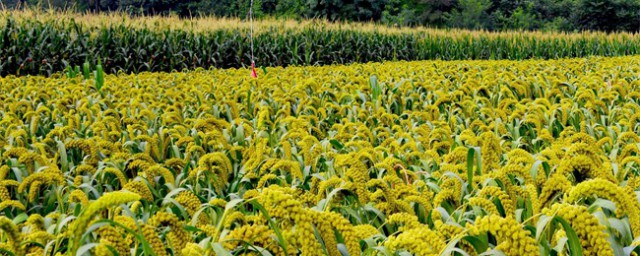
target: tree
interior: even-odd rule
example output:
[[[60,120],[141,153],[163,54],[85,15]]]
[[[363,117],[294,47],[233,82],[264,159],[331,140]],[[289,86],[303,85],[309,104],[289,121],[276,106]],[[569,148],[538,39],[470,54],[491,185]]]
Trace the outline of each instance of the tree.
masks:
[[[491,7],[492,3],[491,0],[460,0],[458,3],[458,9],[454,10],[447,16],[448,24],[455,27],[465,28],[470,29],[474,29],[485,28],[489,20],[489,16],[487,10]]]
[[[377,21],[381,19],[387,0],[309,0],[309,9],[307,13],[308,17],[314,17],[325,18],[333,21],[338,20]]]
[[[525,9],[530,6],[532,6],[535,2],[546,1],[544,0],[536,0],[538,1],[530,0],[492,0],[491,7],[486,11],[489,13],[493,13],[498,11],[507,16],[511,16],[518,8]]]
[[[406,6],[406,1],[400,0],[389,0],[386,4],[382,14],[382,18],[381,19],[383,23],[396,26],[403,25],[408,25],[411,23],[414,16],[414,12],[410,11]]]
[[[311,17],[325,18],[331,20],[336,20],[340,19],[341,15],[340,16],[340,11],[343,7],[344,3],[342,0],[309,0],[310,6],[306,14]]]
[[[301,17],[305,12],[308,8],[307,0],[277,0],[276,10],[275,12],[276,16],[293,17]]]
[[[638,31],[640,27],[640,0],[580,0],[578,8],[578,20],[576,20],[579,28],[601,30],[610,32],[619,30]]]
[[[530,30],[538,28],[539,21],[537,16],[532,12],[533,4],[532,2],[527,8],[518,7],[512,12],[510,16],[506,17],[502,13],[501,11],[497,11],[494,15],[494,19],[498,25],[499,29],[506,29],[515,30],[519,29]]]
[[[455,7],[455,3],[454,0],[388,0],[383,11],[383,22],[394,25],[424,25],[434,27],[441,27],[445,26],[445,15]]]

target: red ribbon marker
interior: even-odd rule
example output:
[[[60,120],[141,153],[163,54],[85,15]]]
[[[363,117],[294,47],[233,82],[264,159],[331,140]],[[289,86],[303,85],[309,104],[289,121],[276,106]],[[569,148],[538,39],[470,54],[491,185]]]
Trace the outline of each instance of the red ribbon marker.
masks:
[[[252,70],[251,73],[251,77],[256,78],[257,78],[257,73],[255,68],[255,64],[253,61],[251,65]]]

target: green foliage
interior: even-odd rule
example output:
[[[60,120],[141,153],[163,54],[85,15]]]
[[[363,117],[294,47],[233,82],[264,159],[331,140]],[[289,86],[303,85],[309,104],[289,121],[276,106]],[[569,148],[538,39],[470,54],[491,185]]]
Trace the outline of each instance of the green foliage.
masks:
[[[579,18],[581,22],[580,28],[585,29],[592,29],[608,31],[625,30],[638,31],[640,24],[640,0],[579,0]]]
[[[640,0],[254,0],[254,13],[256,17],[267,16],[292,18],[296,19],[307,18],[320,18],[335,21],[373,21],[395,26],[418,25],[443,28],[454,27],[494,30],[532,30],[537,29],[570,31],[574,30],[637,31],[640,27]],[[133,15],[166,15],[171,14],[187,17],[202,15],[211,15],[229,17],[247,17],[250,0],[71,0],[6,0],[1,2],[8,8],[22,8],[26,6],[42,8],[70,9],[95,12],[123,11]]]
[[[308,0],[309,8],[306,16],[318,18],[325,18],[331,20],[355,20],[359,21],[380,20],[385,8],[386,0],[354,0],[350,1],[338,0]]]
[[[0,27],[0,75],[52,74],[79,65],[86,81],[94,70],[95,60],[102,60],[101,65],[105,73],[156,71],[169,71],[188,69],[245,67],[250,65],[248,31],[244,29],[221,29],[198,32],[181,29],[138,27],[125,23],[108,23],[98,26],[83,25],[72,20],[17,20],[11,14],[5,18],[5,26]],[[255,57],[260,66],[268,66],[345,64],[356,62],[375,62],[389,60],[419,60],[440,59],[445,60],[555,58],[578,57],[594,55],[617,56],[640,53],[640,40],[630,34],[607,35],[602,33],[547,36],[542,37],[535,33],[520,34],[516,36],[510,33],[480,33],[465,31],[412,30],[407,32],[387,32],[383,30],[333,29],[321,28],[322,24],[292,29],[281,28],[255,35]],[[475,27],[487,17],[478,14],[477,10],[485,9],[484,2],[474,7],[475,12],[466,13],[476,18],[476,22],[466,24]],[[555,30],[567,25],[563,19],[549,30]],[[514,29],[520,22],[525,23],[521,18],[514,18]],[[522,12],[516,11],[510,16],[517,17]],[[84,64],[89,59],[92,65]]]
[[[75,67],[68,66],[64,71],[65,75],[69,78],[73,78],[77,77],[80,73],[80,69],[79,66],[75,66]]]
[[[375,75],[370,77],[370,86],[372,93],[371,92],[371,97],[374,102],[377,102],[379,98],[382,93],[382,89],[380,84],[378,82],[377,75],[376,77]]]
[[[83,74],[84,80],[88,80],[90,77],[90,64],[88,62],[84,62],[83,65]]]
[[[508,29],[520,29],[529,30],[537,28],[537,16],[531,12],[530,7],[528,11],[521,7],[517,7],[515,11],[508,17],[499,17],[501,22],[501,28]]]
[[[95,85],[96,89],[100,92],[105,83],[104,76],[104,71],[101,64],[97,64],[99,65],[96,65],[96,69],[94,72],[95,81]]]
[[[555,18],[551,21],[547,23],[546,22],[542,28],[543,31],[568,31],[573,30],[573,24],[567,19],[563,17],[559,17]]]
[[[275,15],[281,17],[293,18],[298,17],[300,13],[304,13],[306,9],[307,0],[263,0],[263,6],[269,7],[263,10],[270,15]]]
[[[388,24],[407,25],[425,25],[437,27],[443,27],[448,26],[444,17],[455,7],[455,2],[450,0],[419,0],[415,1],[397,0],[389,0],[386,5],[383,15],[383,22]]]
[[[485,27],[488,22],[489,18],[487,11],[491,6],[491,0],[458,0],[458,8],[452,11],[447,17],[448,24],[457,27],[471,29],[479,29]]]

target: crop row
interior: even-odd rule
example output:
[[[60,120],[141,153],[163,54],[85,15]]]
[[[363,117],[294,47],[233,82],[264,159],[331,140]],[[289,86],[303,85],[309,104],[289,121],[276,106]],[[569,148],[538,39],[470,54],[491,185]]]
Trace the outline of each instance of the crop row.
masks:
[[[100,62],[108,73],[120,72],[167,71],[202,68],[236,68],[250,65],[250,46],[248,25],[234,20],[218,20],[210,18],[183,20],[172,18],[142,18],[130,19],[123,16],[81,15],[76,19],[71,16],[53,13],[13,12],[1,12],[0,18],[0,76],[36,74],[47,75],[77,66],[81,66],[86,62],[96,65]],[[280,22],[267,20],[257,24],[254,50],[256,60],[260,66],[320,65],[358,63],[398,60],[413,60],[532,59],[551,59],[572,57],[633,55],[640,52],[640,39],[634,34],[577,33],[573,34],[529,32],[525,33],[507,32],[495,33],[479,31],[389,28],[371,25],[333,24],[322,22],[305,22],[297,27],[293,21]]]

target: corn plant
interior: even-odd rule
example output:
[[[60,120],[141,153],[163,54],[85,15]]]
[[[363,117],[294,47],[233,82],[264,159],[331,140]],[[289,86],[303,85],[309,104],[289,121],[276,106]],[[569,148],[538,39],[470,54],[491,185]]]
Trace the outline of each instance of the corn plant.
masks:
[[[251,62],[248,23],[242,21],[210,18],[201,18],[189,22],[171,17],[162,18],[154,17],[131,18],[121,14],[101,15],[61,13],[40,13],[36,11],[1,11],[0,19],[0,75],[51,75],[68,67],[80,66],[88,59],[100,59],[105,73],[156,71],[170,72],[203,68],[236,68],[249,66]],[[532,59],[551,59],[594,56],[621,56],[639,54],[640,40],[633,33],[614,33],[608,34],[596,32],[564,33],[540,32],[498,32],[455,30],[442,30],[421,28],[403,29],[390,28],[373,24],[335,24],[322,21],[307,21],[300,25],[284,20],[258,20],[254,39],[256,59],[260,66],[323,65],[374,62],[393,60],[438,60],[505,59],[513,60]]]

